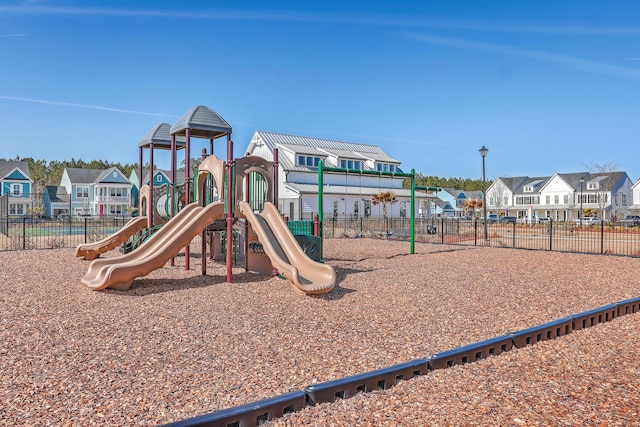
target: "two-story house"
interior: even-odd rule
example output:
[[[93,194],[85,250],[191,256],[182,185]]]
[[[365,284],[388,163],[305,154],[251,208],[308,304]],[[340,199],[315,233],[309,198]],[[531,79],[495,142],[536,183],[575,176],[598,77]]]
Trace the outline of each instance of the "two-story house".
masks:
[[[74,216],[83,216],[128,215],[129,209],[132,205],[131,190],[132,184],[118,168],[114,167],[105,170],[77,168],[65,168],[61,181],[60,186],[64,187],[70,198],[70,214]]]
[[[32,214],[32,192],[33,181],[30,177],[29,172],[28,163],[20,161],[0,160],[0,196],[5,196],[6,204],[2,209],[6,209],[8,216],[23,216]]]
[[[274,157],[274,149],[278,148],[278,179],[279,211],[291,219],[310,219],[318,210],[318,165],[321,160],[325,166],[357,170],[401,173],[400,162],[390,157],[379,146],[344,142],[261,131],[256,131],[246,151],[250,155],[256,155],[272,161]],[[397,196],[397,202],[386,206],[387,216],[410,217],[410,189],[403,188],[404,178],[385,175],[327,173],[324,177],[323,197],[324,216],[376,217],[383,216],[382,207],[373,205],[372,196],[387,191],[391,191]],[[415,214],[418,216],[420,203],[436,197],[430,194],[416,192],[416,203]]]
[[[567,174],[557,173],[549,177],[516,177],[496,179],[487,191],[488,208],[491,213],[516,216],[522,222],[534,222],[541,217],[562,221],[578,220],[581,212],[596,212],[600,219],[607,220],[614,218],[622,218],[628,213],[632,203],[632,184],[626,172],[615,172],[599,173],[580,172]]]

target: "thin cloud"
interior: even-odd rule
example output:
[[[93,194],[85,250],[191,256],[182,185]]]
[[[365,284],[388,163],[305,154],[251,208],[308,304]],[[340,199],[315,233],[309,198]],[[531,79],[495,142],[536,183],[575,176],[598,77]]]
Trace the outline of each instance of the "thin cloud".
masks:
[[[142,115],[162,117],[178,117],[174,115],[158,113],[138,111],[116,108],[92,105],[73,103],[55,101],[20,97],[6,96],[0,95],[0,99],[15,101],[35,103],[49,105],[68,107],[97,110],[121,113]]]
[[[27,34],[22,33],[20,34],[0,34],[0,38],[18,37],[23,37],[27,35]]]
[[[495,44],[452,38],[412,33],[404,33],[399,35],[406,38],[429,44],[470,50],[490,52],[507,56],[523,57],[553,63],[588,72],[605,75],[635,79],[640,79],[640,70],[629,68],[611,65],[605,63],[583,59],[567,55],[559,54],[533,49],[527,49]]]
[[[30,6],[0,6],[0,13],[9,13],[29,15],[99,15],[103,16],[175,18],[209,20],[232,20],[298,22],[309,22],[323,24],[338,24],[351,25],[445,29],[491,32],[555,34],[603,34],[626,35],[640,34],[640,27],[625,27],[621,26],[607,27],[528,25],[515,23],[510,25],[490,24],[460,21],[438,16],[393,16],[377,14],[363,14],[335,13],[287,11],[251,10],[199,10],[193,11],[156,9],[111,8],[57,7],[28,5]]]

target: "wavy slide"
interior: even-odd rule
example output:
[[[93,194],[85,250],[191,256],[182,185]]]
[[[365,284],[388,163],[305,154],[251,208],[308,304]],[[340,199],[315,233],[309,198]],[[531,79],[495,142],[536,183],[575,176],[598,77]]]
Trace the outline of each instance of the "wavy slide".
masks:
[[[82,257],[86,260],[93,260],[101,254],[113,249],[128,240],[134,234],[146,228],[148,221],[147,217],[143,216],[133,218],[124,225],[121,229],[99,241],[78,245],[76,249],[76,257]]]
[[[328,292],[334,288],[336,281],[336,274],[333,268],[329,265],[316,262],[307,256],[297,242],[275,206],[271,203],[266,202],[263,211],[257,215],[246,202],[240,201],[238,207],[240,214],[246,218],[257,235],[259,240],[274,266],[282,276],[289,280],[297,290],[307,294],[320,294]]]
[[[186,206],[140,246],[134,251],[118,257],[99,259],[92,261],[87,272],[81,282],[94,290],[101,290],[107,288],[122,290],[129,289],[135,278],[147,275],[153,270],[163,267],[168,260],[174,257],[196,236],[215,220],[224,216],[224,203],[220,201],[211,204],[205,207],[201,207],[196,203],[192,203]]]

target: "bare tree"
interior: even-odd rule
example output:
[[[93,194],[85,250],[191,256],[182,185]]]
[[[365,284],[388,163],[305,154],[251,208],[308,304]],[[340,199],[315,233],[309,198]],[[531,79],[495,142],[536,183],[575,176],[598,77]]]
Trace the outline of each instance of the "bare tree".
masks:
[[[488,204],[487,205],[488,207],[497,211],[498,215],[502,214],[501,210],[505,207],[509,205],[508,200],[510,195],[510,191],[507,185],[500,179],[497,179],[493,184],[487,197]]]
[[[612,205],[613,189],[617,181],[618,173],[618,167],[615,161],[603,164],[592,164],[589,168],[590,174],[595,176],[589,180],[594,185],[596,202],[598,205],[600,213],[600,219],[602,220],[606,219],[605,213],[607,206]]]

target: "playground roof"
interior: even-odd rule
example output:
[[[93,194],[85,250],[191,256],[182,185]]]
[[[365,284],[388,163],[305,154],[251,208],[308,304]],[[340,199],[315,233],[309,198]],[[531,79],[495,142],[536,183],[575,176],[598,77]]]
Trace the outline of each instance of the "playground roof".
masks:
[[[215,139],[226,135],[230,135],[232,131],[231,127],[223,118],[210,108],[203,105],[199,105],[190,109],[171,126],[169,134],[186,136],[186,129],[190,129],[190,136],[200,138]]]
[[[152,128],[152,129],[143,136],[139,143],[139,148],[149,147],[153,142],[154,148],[165,149],[171,149],[171,137],[170,130],[171,126],[167,123],[160,123]],[[181,149],[185,147],[185,138],[182,136],[176,136],[176,148]]]

